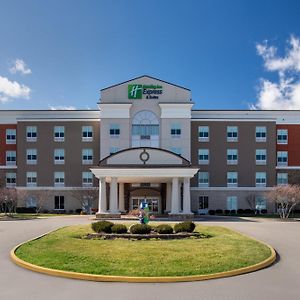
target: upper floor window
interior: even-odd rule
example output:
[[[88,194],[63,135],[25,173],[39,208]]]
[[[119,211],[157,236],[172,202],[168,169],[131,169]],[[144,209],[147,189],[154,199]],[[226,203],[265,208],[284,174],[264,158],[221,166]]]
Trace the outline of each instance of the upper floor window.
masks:
[[[256,164],[259,165],[265,165],[266,163],[266,149],[256,149]]]
[[[15,187],[16,185],[16,173],[6,173],[6,187]]]
[[[278,129],[277,132],[277,144],[287,144],[288,142],[288,130],[286,129]]]
[[[26,152],[26,156],[27,164],[36,164],[37,162],[37,149],[27,149]]]
[[[16,129],[6,129],[6,144],[16,144]]]
[[[198,172],[198,186],[201,187],[208,187],[209,185],[209,173],[207,172]]]
[[[64,164],[65,162],[65,150],[63,149],[55,149],[54,152],[54,163],[57,164]]]
[[[6,165],[10,165],[13,166],[11,165],[15,166],[16,164],[16,151],[6,151]]]
[[[208,142],[209,140],[209,126],[199,126],[198,129],[198,140],[201,142]]]
[[[199,149],[198,152],[198,163],[201,164],[209,164],[209,149]]]
[[[92,172],[82,172],[82,186],[85,187],[89,186],[93,186],[93,176]]]
[[[266,172],[256,172],[256,177],[255,179],[256,187],[265,187],[266,185]]]
[[[288,173],[277,173],[277,185],[287,185],[288,183]]]
[[[91,126],[82,126],[82,141],[84,142],[88,142],[93,141],[93,127]]]
[[[120,125],[118,124],[110,124],[110,136],[113,137],[119,137],[120,133]]]
[[[170,151],[178,155],[182,155],[182,149],[179,147],[172,147],[171,146]]]
[[[230,142],[234,142],[238,141],[238,127],[236,126],[227,126],[227,141]]]
[[[288,164],[288,152],[286,151],[278,151],[277,154],[277,166],[287,166]]]
[[[55,172],[54,175],[54,185],[59,187],[63,187],[65,184],[65,173],[63,172]]]
[[[179,124],[172,124],[171,129],[171,136],[174,137],[180,137],[181,135],[181,125]]]
[[[227,199],[227,210],[237,210],[237,196],[228,196]]]
[[[65,139],[65,127],[63,126],[55,126],[54,129],[54,141],[59,142],[63,142]]]
[[[238,176],[237,172],[227,172],[227,186],[230,187],[237,187],[238,183]]]
[[[227,149],[227,164],[230,165],[236,165],[238,162],[238,150],[236,149]]]
[[[37,138],[37,127],[35,126],[27,126],[26,129],[26,138],[27,142],[36,142]]]
[[[27,186],[34,187],[37,185],[37,173],[35,172],[27,172],[26,174],[27,182]]]
[[[83,149],[82,152],[82,164],[93,164],[93,149]]]
[[[257,126],[256,128],[255,139],[256,137],[256,142],[265,142],[266,140],[266,127],[264,126]]]

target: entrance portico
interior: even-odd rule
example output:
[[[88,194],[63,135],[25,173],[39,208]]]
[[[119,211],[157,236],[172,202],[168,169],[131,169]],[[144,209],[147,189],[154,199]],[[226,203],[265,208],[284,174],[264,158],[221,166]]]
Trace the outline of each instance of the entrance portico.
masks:
[[[116,217],[125,211],[124,184],[149,183],[153,183],[166,184],[166,197],[165,212],[168,211],[170,216],[192,216],[191,208],[190,189],[190,179],[198,172],[198,168],[193,168],[189,161],[176,154],[166,150],[156,148],[143,147],[139,148],[132,148],[121,151],[101,160],[98,167],[90,169],[99,180],[99,203],[97,217]],[[181,196],[181,190],[183,195]]]

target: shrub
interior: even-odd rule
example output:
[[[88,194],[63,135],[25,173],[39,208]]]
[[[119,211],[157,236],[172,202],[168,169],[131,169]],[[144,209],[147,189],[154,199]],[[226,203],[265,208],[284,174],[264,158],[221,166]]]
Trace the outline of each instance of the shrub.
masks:
[[[208,214],[209,212],[209,215],[215,215],[215,210],[209,210]]]
[[[75,212],[76,214],[80,214],[82,211],[82,209],[76,209]]]
[[[238,209],[237,212],[239,214],[244,214],[244,209]]]
[[[158,225],[156,228],[156,232],[160,234],[171,234],[173,233],[173,229],[170,225],[166,224],[160,224],[162,225]]]
[[[218,209],[214,212],[217,214],[223,214],[223,210],[222,209]]]
[[[245,209],[244,212],[246,214],[254,214],[254,210],[250,209]]]
[[[111,231],[112,233],[121,234],[127,233],[127,227],[123,224],[115,224],[111,227]]]
[[[230,210],[230,214],[233,215],[237,214],[237,211],[235,210]]]
[[[189,221],[184,221],[186,222],[177,223],[174,227],[174,228],[175,233],[182,232],[189,232],[189,233],[193,232],[195,228],[195,224],[193,222]]]
[[[97,221],[99,222],[95,222],[91,224],[93,230],[98,233],[102,232],[107,233],[111,233],[112,230],[111,229],[114,224],[112,222],[106,221]]]
[[[261,214],[267,214],[267,209],[262,209],[261,212]]]
[[[229,215],[230,214],[230,210],[226,210],[223,212],[227,215]]]
[[[130,227],[130,232],[133,234],[149,234],[151,231],[151,226],[150,226],[146,224],[135,224]]]
[[[36,213],[36,207],[17,207],[16,209],[16,213]]]

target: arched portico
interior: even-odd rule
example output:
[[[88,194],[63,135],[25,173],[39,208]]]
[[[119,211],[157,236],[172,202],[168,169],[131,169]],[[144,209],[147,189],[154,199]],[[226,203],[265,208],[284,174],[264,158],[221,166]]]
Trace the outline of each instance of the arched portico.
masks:
[[[166,206],[170,212],[170,216],[185,215],[192,215],[191,211],[190,188],[190,179],[198,172],[198,168],[192,167],[189,161],[178,155],[166,150],[155,148],[143,147],[122,150],[107,157],[100,161],[98,167],[90,169],[99,180],[99,204],[97,217],[117,217],[125,209],[124,196],[124,183],[166,183]],[[183,187],[183,205],[181,206],[180,190],[181,184]],[[107,196],[109,197],[109,210],[107,206]],[[108,189],[109,195],[106,194]],[[106,186],[109,185],[109,190]]]

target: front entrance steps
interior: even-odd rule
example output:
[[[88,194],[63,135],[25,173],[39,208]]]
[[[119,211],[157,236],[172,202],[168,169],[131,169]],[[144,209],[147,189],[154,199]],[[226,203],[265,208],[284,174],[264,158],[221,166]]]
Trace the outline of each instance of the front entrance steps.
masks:
[[[172,214],[168,213],[170,214],[159,214],[151,215],[150,219],[151,221],[170,220],[174,221],[179,220],[194,220],[199,219],[199,215],[196,215],[192,213],[190,214],[179,213],[177,214]],[[96,213],[96,219],[102,219],[100,220],[109,219],[115,219],[132,220],[138,220],[138,217],[136,217],[124,214],[118,213],[120,214],[100,213]]]

